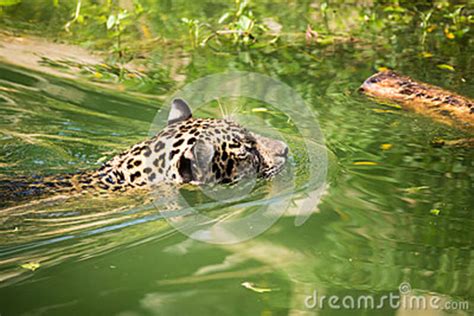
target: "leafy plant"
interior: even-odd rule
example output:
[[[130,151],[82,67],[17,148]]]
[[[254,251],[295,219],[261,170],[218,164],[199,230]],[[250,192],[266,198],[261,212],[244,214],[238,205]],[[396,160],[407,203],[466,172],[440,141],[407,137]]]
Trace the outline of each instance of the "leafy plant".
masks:
[[[259,31],[265,31],[266,28],[261,24],[256,19],[251,8],[249,0],[235,0],[235,9],[224,13],[219,20],[218,23],[223,26],[223,29],[215,32],[219,36],[231,37],[233,44],[239,44],[248,45],[255,42]]]
[[[206,28],[210,28],[209,24],[203,23],[196,19],[194,19],[182,18],[181,20],[188,28],[189,39],[192,44],[192,48],[196,48],[200,45],[205,45],[205,42],[202,41],[201,38],[203,34],[203,30]]]
[[[234,4],[234,8],[223,13],[216,23],[208,23],[197,20],[198,19],[182,18],[181,20],[188,28],[188,32],[193,48],[206,46],[211,40],[221,46],[226,43],[228,43],[239,46],[249,46],[257,42],[258,39],[262,39],[265,34],[268,30],[267,26],[256,18],[251,7],[249,0],[235,0]],[[279,34],[270,34],[270,40],[265,43],[273,43]]]
[[[429,10],[428,12],[420,12],[421,23],[420,24],[422,30],[422,34],[421,43],[423,47],[424,47],[428,33],[431,32],[432,28],[432,27],[430,24],[430,20],[432,16],[433,12],[433,10]]]
[[[458,5],[460,6],[455,6],[453,11],[445,13],[444,17],[451,21],[444,29],[445,34],[447,38],[452,39],[457,38],[461,38],[470,31],[470,24],[474,23],[474,15],[464,15],[465,7],[464,5]]]
[[[110,14],[106,22],[106,27],[108,31],[115,40],[114,50],[118,56],[119,60],[122,60],[125,54],[125,52],[122,47],[121,37],[127,25],[127,21],[129,18],[129,14],[127,10],[119,9],[118,13]]]

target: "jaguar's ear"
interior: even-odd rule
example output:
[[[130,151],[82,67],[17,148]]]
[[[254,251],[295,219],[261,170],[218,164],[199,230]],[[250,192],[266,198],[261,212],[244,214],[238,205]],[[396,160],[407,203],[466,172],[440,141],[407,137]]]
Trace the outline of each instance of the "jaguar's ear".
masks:
[[[171,109],[168,118],[168,125],[178,122],[184,121],[192,117],[192,113],[188,105],[183,99],[177,98],[172,101]]]

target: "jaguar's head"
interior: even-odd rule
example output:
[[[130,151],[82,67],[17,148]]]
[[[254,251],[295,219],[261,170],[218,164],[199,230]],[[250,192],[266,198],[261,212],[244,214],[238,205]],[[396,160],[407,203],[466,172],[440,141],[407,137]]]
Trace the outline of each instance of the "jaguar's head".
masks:
[[[174,182],[199,184],[212,183],[232,183],[247,177],[269,178],[281,171],[287,159],[288,147],[284,142],[259,135],[249,131],[233,121],[224,119],[209,119],[193,118],[190,108],[183,99],[174,99],[172,104],[167,127],[157,135],[157,140],[163,143],[169,159],[167,164],[170,168],[170,177]]]

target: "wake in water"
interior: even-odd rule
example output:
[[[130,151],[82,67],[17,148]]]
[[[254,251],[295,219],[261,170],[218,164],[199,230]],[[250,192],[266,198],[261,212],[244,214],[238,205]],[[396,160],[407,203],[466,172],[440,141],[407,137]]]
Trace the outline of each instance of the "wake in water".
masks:
[[[19,266],[28,262],[34,262],[39,264],[43,267],[57,264],[65,260],[74,258],[80,260],[98,255],[122,246],[148,238],[159,238],[163,234],[170,233],[171,229],[162,218],[161,212],[167,209],[171,211],[171,204],[159,206],[156,202],[152,204],[149,195],[136,193],[132,195],[125,195],[106,198],[91,196],[59,197],[47,198],[41,200],[27,201],[16,206],[0,209],[0,281],[16,281],[28,271]],[[3,287],[10,282],[2,282]],[[127,231],[123,232],[126,227]]]

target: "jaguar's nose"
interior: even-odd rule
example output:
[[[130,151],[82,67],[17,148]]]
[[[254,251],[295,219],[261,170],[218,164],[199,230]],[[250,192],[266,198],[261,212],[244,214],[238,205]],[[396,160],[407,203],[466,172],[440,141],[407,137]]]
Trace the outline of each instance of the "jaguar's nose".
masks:
[[[280,157],[286,159],[288,155],[289,150],[287,145],[285,142],[278,140],[258,135],[254,134],[255,139],[256,138],[258,146],[260,153],[267,155],[267,157]]]

